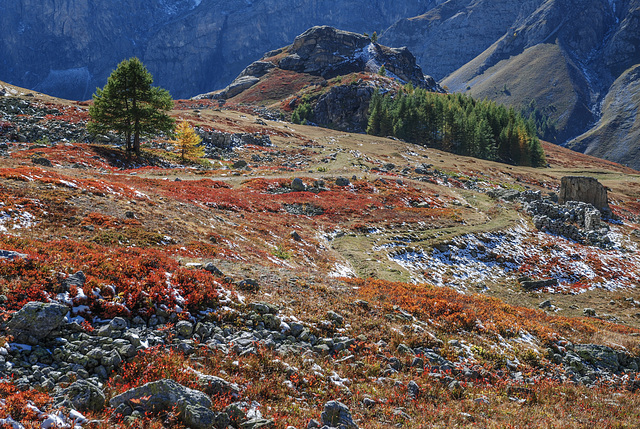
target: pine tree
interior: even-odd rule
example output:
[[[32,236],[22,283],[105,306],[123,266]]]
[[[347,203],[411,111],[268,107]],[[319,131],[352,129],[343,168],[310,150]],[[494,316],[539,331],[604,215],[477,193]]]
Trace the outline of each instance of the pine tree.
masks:
[[[204,148],[200,145],[202,141],[201,137],[194,130],[187,121],[180,121],[176,128],[176,140],[171,142],[176,145],[181,156],[183,163],[187,158],[200,157],[204,156]]]
[[[87,127],[90,132],[95,134],[115,131],[125,138],[127,155],[134,151],[138,156],[140,153],[140,138],[157,134],[159,132],[168,132],[174,129],[174,120],[166,114],[173,106],[173,102],[169,92],[161,88],[152,86],[153,77],[139,59],[135,57],[121,62],[108,79],[107,83],[103,89],[98,88],[93,97],[94,104],[90,107],[89,112],[91,119]]]

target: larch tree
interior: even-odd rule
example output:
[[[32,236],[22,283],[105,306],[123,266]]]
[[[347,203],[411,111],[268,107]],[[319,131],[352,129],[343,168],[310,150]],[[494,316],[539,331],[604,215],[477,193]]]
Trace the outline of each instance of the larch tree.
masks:
[[[89,110],[91,120],[88,125],[88,130],[95,134],[113,131],[123,136],[126,142],[126,149],[128,156],[133,152],[140,156],[140,138],[146,136],[153,136],[160,132],[169,132],[173,130],[176,122],[166,113],[173,108],[173,101],[168,91],[161,88],[152,86],[153,78],[141,61],[134,57],[120,63],[110,76],[104,88],[98,88],[93,97],[93,104]]]
[[[180,153],[183,162],[188,158],[200,157],[204,156],[204,149],[201,145],[202,139],[195,131],[187,121],[180,121],[176,127],[176,140],[173,141],[177,148],[178,153]]]

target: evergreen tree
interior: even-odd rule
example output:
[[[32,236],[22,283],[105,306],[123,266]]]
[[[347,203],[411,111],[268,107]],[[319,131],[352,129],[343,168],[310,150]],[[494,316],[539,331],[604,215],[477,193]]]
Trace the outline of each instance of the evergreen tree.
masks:
[[[187,121],[180,121],[176,128],[176,140],[171,142],[176,145],[179,153],[180,153],[183,163],[187,157],[191,158],[194,157],[200,157],[204,156],[204,148],[200,145],[202,141],[201,137],[194,130]]]
[[[537,131],[534,120],[526,119],[511,108],[507,108],[488,100],[479,101],[462,94],[437,94],[406,86],[394,95],[381,96],[378,91],[374,94],[370,104],[367,132],[374,135],[383,136],[393,135],[407,141],[440,149],[459,154],[510,163],[535,166],[542,166],[546,164],[544,152],[536,135]]]
[[[166,114],[173,106],[173,102],[169,92],[161,88],[152,86],[153,78],[146,68],[139,59],[135,57],[120,63],[110,76],[104,88],[98,88],[93,97],[94,104],[89,109],[91,120],[88,125],[88,130],[94,134],[114,131],[122,135],[126,142],[127,155],[133,152],[140,155],[140,138],[157,134],[159,132],[168,132],[174,129],[174,120]]]

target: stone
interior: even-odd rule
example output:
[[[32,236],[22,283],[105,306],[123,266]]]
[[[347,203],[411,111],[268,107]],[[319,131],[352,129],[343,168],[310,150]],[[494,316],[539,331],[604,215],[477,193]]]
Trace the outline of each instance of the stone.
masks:
[[[196,370],[189,368],[197,377],[197,382],[203,392],[211,396],[224,395],[229,395],[237,396],[240,392],[240,388],[235,384],[216,376],[204,374]]]
[[[334,311],[330,310],[331,311],[328,311],[326,315],[329,320],[333,321],[336,326],[342,326],[344,323],[344,317]]]
[[[535,290],[540,289],[546,287],[553,287],[558,285],[558,280],[556,279],[530,280],[532,279],[520,279],[520,283],[523,288],[527,290]]]
[[[275,421],[271,419],[258,418],[254,418],[246,421],[240,424],[240,429],[262,429],[271,428],[275,427]]]
[[[592,308],[586,308],[584,309],[583,310],[583,314],[588,317],[596,317],[596,311]]]
[[[179,321],[175,326],[176,331],[178,335],[184,338],[189,337],[193,334],[194,328],[193,324],[191,322],[185,321]]]
[[[71,407],[79,411],[86,411],[99,412],[105,407],[106,399],[104,392],[94,384],[84,380],[79,380],[62,390],[62,394],[70,403]]]
[[[257,292],[259,289],[259,285],[257,281],[253,279],[244,279],[237,284],[237,286],[240,290],[253,292]]]
[[[574,352],[584,360],[598,367],[604,368],[612,371],[616,371],[619,369],[620,365],[618,353],[614,350],[606,346],[587,344],[576,344],[574,347]]]
[[[42,157],[35,157],[33,158],[32,159],[32,163],[38,165],[46,167],[52,167],[53,165],[49,159]]]
[[[302,179],[298,178],[294,178],[291,183],[290,188],[294,191],[299,192],[306,191],[307,188]]]
[[[348,429],[353,428],[357,429],[358,427],[353,421],[349,408],[345,405],[337,401],[330,401],[325,404],[324,409],[321,415],[321,423],[324,425],[341,429]]]
[[[205,264],[203,268],[207,271],[218,277],[222,277],[224,276],[223,272],[216,267],[212,262],[209,262]]]
[[[408,385],[408,395],[409,399],[413,400],[417,400],[420,395],[421,390],[417,383],[415,381],[411,380]]]
[[[28,256],[24,254],[18,252],[5,250],[0,250],[0,259],[7,259],[11,260],[20,259],[26,259]]]
[[[551,300],[546,300],[542,302],[537,306],[541,309],[545,309],[553,307],[552,306]]]
[[[603,185],[596,179],[591,177],[577,176],[566,176],[561,179],[561,185],[559,195],[559,203],[563,204],[569,201],[578,201],[587,203],[592,205],[599,210],[609,210],[607,192]]]
[[[197,429],[210,429],[216,420],[217,415],[211,410],[212,402],[206,394],[200,391],[188,388],[170,379],[162,379],[127,391],[112,398],[109,403],[112,408],[116,408],[124,404],[128,404],[134,401],[143,408],[145,412],[155,413],[176,408],[180,419],[188,426]]]
[[[12,317],[8,323],[9,330],[12,335],[17,336],[24,333],[37,339],[42,339],[48,336],[50,332],[58,328],[63,322],[69,310],[67,306],[57,303],[32,302],[26,304],[17,312]]]
[[[338,177],[335,182],[337,186],[344,187],[351,185],[349,179],[342,177]]]
[[[234,162],[232,166],[233,169],[240,169],[244,168],[248,165],[246,161],[242,160],[237,160],[239,161]]]
[[[493,189],[487,192],[488,196],[495,199],[502,199],[506,201],[513,201],[520,197],[520,192],[512,189],[505,189],[499,188],[501,189]]]

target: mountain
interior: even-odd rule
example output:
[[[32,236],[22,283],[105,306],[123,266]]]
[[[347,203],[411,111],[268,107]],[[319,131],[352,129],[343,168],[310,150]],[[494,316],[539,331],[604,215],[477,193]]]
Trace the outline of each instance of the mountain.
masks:
[[[640,108],[640,64],[624,72],[612,85],[604,100],[601,117],[593,128],[569,142],[567,146],[572,149],[595,156],[605,158],[640,169],[640,122],[638,118],[638,112]]]
[[[441,84],[452,91],[467,93],[478,98],[487,98],[520,108],[533,105],[554,124],[558,132],[553,137],[557,143],[567,142],[589,129],[601,116],[600,108],[615,80],[630,67],[640,62],[639,32],[640,2],[636,0],[536,0],[524,2],[505,1],[478,1],[450,0],[419,16],[399,21],[382,34],[381,40],[391,45],[405,44],[416,54],[419,63],[441,80]],[[608,159],[620,159],[611,150],[612,144],[596,151],[592,142],[590,151]],[[570,147],[579,148],[584,144],[571,143]],[[640,162],[631,164],[639,168]]]
[[[24,87],[71,99],[82,100],[90,98],[96,87],[104,85],[108,76],[121,60],[136,55],[145,63],[155,78],[155,84],[169,89],[174,97],[185,98],[227,85],[239,72],[265,52],[288,44],[296,36],[313,25],[326,24],[361,33],[384,29],[399,19],[421,13],[433,5],[435,1],[411,0],[404,1],[380,0],[375,2],[360,0],[347,2],[336,0],[323,1],[307,0],[280,1],[276,0],[157,0],[153,1],[131,0],[88,1],[84,0],[0,0],[0,79]]]
[[[268,52],[259,60],[246,67],[231,84],[222,90],[196,96],[195,99],[216,99],[224,102],[253,104],[269,107],[282,113],[297,108],[305,108],[304,119],[323,126],[352,131],[361,132],[366,129],[367,117],[370,100],[376,90],[396,92],[400,85],[408,84],[434,92],[443,92],[433,78],[424,75],[412,53],[406,48],[390,48],[373,41],[370,37],[325,26],[315,26],[298,36],[291,45]]]

